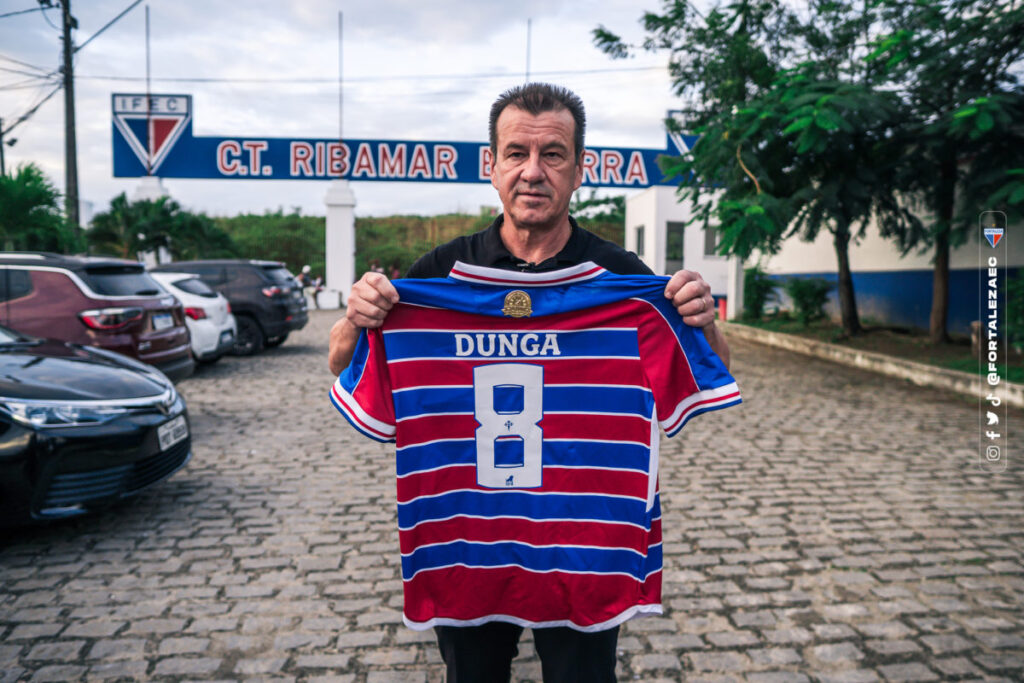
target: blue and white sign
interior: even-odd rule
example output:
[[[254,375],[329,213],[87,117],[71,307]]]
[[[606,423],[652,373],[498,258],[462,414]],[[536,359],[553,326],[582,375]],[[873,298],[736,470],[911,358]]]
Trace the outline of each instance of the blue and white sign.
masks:
[[[276,138],[260,136],[196,137],[192,134],[192,97],[187,95],[150,95],[138,94],[112,94],[114,177],[137,177],[154,174],[164,178],[225,179],[322,180],[489,183],[492,157],[488,143],[466,142],[292,138]],[[583,185],[595,187],[645,188],[654,185],[678,185],[678,180],[666,180],[656,162],[660,155],[679,156],[696,141],[696,136],[667,135],[665,149],[588,147],[583,154]]]

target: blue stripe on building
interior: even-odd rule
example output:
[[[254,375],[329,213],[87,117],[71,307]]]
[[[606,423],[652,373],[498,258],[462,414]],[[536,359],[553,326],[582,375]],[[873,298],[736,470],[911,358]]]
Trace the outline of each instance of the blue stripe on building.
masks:
[[[853,272],[852,277],[858,313],[863,322],[915,328],[928,330],[932,300],[933,270],[885,271]],[[949,304],[947,316],[947,331],[960,336],[970,334],[970,322],[984,319],[987,292],[985,282],[987,271],[983,269],[951,269],[949,280]],[[821,278],[836,285],[839,277],[833,272],[816,272],[770,276],[781,283],[790,278]],[[830,315],[839,316],[838,292],[834,287],[829,296],[829,303],[826,310]],[[1007,268],[1007,277],[1016,277],[1021,268]],[[784,290],[780,287],[779,293],[784,296]]]

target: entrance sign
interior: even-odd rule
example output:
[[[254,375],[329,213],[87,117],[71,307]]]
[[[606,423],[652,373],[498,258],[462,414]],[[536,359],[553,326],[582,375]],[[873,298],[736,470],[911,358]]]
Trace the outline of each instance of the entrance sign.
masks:
[[[195,137],[192,133],[192,99],[190,95],[150,95],[148,108],[145,94],[112,94],[114,177],[157,175],[164,178],[204,178],[233,179],[391,181],[465,183],[489,183],[492,157],[488,143],[464,142],[291,138],[276,138],[259,136]],[[595,187],[645,188],[654,185],[678,185],[678,180],[666,180],[656,162],[658,156],[683,154],[696,140],[696,136],[666,135],[666,147],[660,150],[588,146],[583,155],[583,185]]]

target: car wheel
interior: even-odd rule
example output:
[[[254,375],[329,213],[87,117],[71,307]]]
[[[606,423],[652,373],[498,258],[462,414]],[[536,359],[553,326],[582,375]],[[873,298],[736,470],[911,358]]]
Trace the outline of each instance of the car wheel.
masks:
[[[253,318],[246,316],[237,316],[237,331],[235,344],[233,348],[234,355],[245,356],[252,355],[260,351],[264,348],[265,338],[262,330],[259,325]]]
[[[265,344],[267,348],[280,346],[287,338],[288,333],[272,338],[266,340]]]

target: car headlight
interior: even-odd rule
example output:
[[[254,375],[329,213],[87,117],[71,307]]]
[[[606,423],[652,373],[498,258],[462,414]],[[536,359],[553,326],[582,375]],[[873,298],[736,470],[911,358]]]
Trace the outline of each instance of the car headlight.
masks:
[[[86,426],[104,423],[124,413],[124,408],[118,406],[100,405],[91,405],[85,402],[32,401],[0,398],[0,409],[9,414],[16,421],[32,428],[49,428]]]

